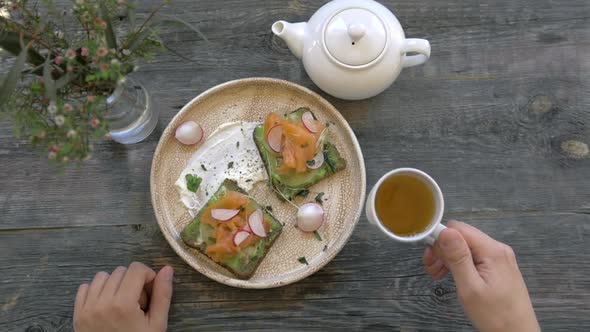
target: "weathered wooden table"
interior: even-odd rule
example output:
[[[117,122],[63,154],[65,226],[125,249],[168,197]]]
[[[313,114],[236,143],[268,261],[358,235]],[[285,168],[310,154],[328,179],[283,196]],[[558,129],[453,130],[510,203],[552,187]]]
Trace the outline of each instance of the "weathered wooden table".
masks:
[[[321,4],[315,1],[176,1],[171,11],[199,27],[208,38],[208,43],[186,29],[164,34],[170,46],[196,60],[190,64],[170,54],[159,55],[154,63],[143,66],[136,77],[146,85],[161,113],[159,126],[146,142],[129,146],[105,142],[97,143],[93,159],[79,169],[73,167],[60,176],[23,143],[12,138],[9,124],[0,124],[0,331],[70,331],[75,289],[101,269],[108,271],[137,259],[157,269],[168,263],[176,269],[173,303],[169,323],[171,331],[240,330],[472,330],[458,302],[452,277],[436,283],[426,276],[420,261],[423,248],[394,243],[369,226],[364,215],[345,249],[320,272],[296,284],[271,290],[240,290],[221,285],[197,273],[176,256],[159,231],[150,202],[149,177],[152,155],[164,126],[185,103],[209,87],[236,78],[267,76],[290,80],[318,91],[284,43],[271,35],[270,26],[276,20],[305,21]],[[392,88],[372,99],[355,102],[341,101],[321,93],[339,109],[356,132],[365,156],[369,186],[388,170],[402,166],[418,167],[430,173],[441,185],[447,202],[446,217],[467,221],[514,247],[542,327],[547,331],[590,331],[590,154],[590,2],[583,0],[420,1],[386,1],[406,29],[406,35],[431,40],[433,58],[425,65],[404,70]]]

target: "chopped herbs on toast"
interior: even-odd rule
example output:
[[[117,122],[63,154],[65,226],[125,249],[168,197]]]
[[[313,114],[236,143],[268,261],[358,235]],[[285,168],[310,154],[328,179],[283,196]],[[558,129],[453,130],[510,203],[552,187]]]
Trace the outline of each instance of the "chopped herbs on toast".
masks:
[[[271,247],[282,231],[282,224],[263,207],[252,198],[233,181],[225,180],[217,191],[191,222],[181,233],[181,237],[186,245],[198,250],[240,278],[247,279],[251,277]]]
[[[269,114],[264,123],[256,127],[253,134],[254,139],[266,168],[269,176],[269,181],[282,198],[290,200],[314,184],[345,168],[347,163],[341,156],[336,147],[325,139],[327,126],[319,121],[308,108],[300,108],[282,117],[274,113]]]

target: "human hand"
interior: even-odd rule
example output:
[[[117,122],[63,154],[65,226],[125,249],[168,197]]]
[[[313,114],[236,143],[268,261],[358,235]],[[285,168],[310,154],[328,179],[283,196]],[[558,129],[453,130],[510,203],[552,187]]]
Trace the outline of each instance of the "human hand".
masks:
[[[157,274],[151,269],[139,262],[134,262],[127,268],[119,266],[110,275],[105,272],[98,272],[90,284],[82,284],[79,288],[76,296],[74,310],[74,327],[76,332],[90,332],[107,331],[111,332],[122,331],[128,332],[143,331],[155,332],[166,331],[167,327],[168,315],[172,294],[172,286],[173,270],[169,265],[162,268]],[[152,296],[149,300],[146,294]]]
[[[539,326],[529,296],[528,291],[517,264],[514,252],[511,247],[495,240],[476,228],[461,222],[450,221],[447,229],[442,231],[438,239],[433,247],[429,247],[424,251],[423,261],[426,271],[435,280],[443,279],[450,270],[455,281],[459,298],[467,315],[477,329],[484,332],[493,331],[541,331]]]

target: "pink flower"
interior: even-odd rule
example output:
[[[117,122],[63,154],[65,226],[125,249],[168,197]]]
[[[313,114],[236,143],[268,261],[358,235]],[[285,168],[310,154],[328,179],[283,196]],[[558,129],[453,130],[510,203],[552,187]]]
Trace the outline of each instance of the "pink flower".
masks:
[[[69,73],[73,73],[74,71],[74,67],[70,66],[67,67],[67,72]]]
[[[105,63],[101,63],[99,66],[100,70],[104,72],[108,70],[109,69],[109,65]]]
[[[53,151],[50,151],[48,154],[48,159],[55,159],[57,155],[57,153]]]
[[[71,48],[66,51],[66,57],[71,60],[75,58],[76,56],[76,52],[72,49]]]
[[[124,0],[119,0],[118,4],[119,2],[119,6],[120,4],[122,6],[126,4],[126,1]]]
[[[59,66],[63,61],[63,57],[61,56],[57,56],[55,59],[55,64]]]
[[[93,128],[97,128],[100,124],[100,120],[98,118],[94,117],[91,120],[90,124]]]
[[[37,135],[39,139],[44,139],[46,136],[46,132],[44,131],[42,131]]]
[[[54,145],[50,147],[50,151],[55,153],[59,152],[59,148],[56,146]]]
[[[99,57],[103,57],[107,55],[108,55],[108,49],[104,47],[100,47],[97,52],[97,53]]]
[[[89,49],[86,47],[82,47],[81,50],[81,56],[85,57],[89,55]]]
[[[88,95],[87,97],[87,101],[90,103],[92,103],[96,101],[96,96],[92,95]]]
[[[97,56],[93,56],[92,58],[92,62],[95,63],[97,63],[99,61],[99,57]]]

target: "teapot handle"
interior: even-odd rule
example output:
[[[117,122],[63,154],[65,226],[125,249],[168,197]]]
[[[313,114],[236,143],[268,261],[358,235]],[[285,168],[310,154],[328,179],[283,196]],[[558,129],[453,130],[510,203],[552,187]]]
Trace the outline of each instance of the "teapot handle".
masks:
[[[402,65],[405,69],[405,67],[410,67],[422,64],[426,62],[430,58],[431,49],[429,41],[424,39],[409,38],[404,40],[402,46],[401,51],[403,55]],[[405,55],[409,52],[420,53],[416,55]]]

